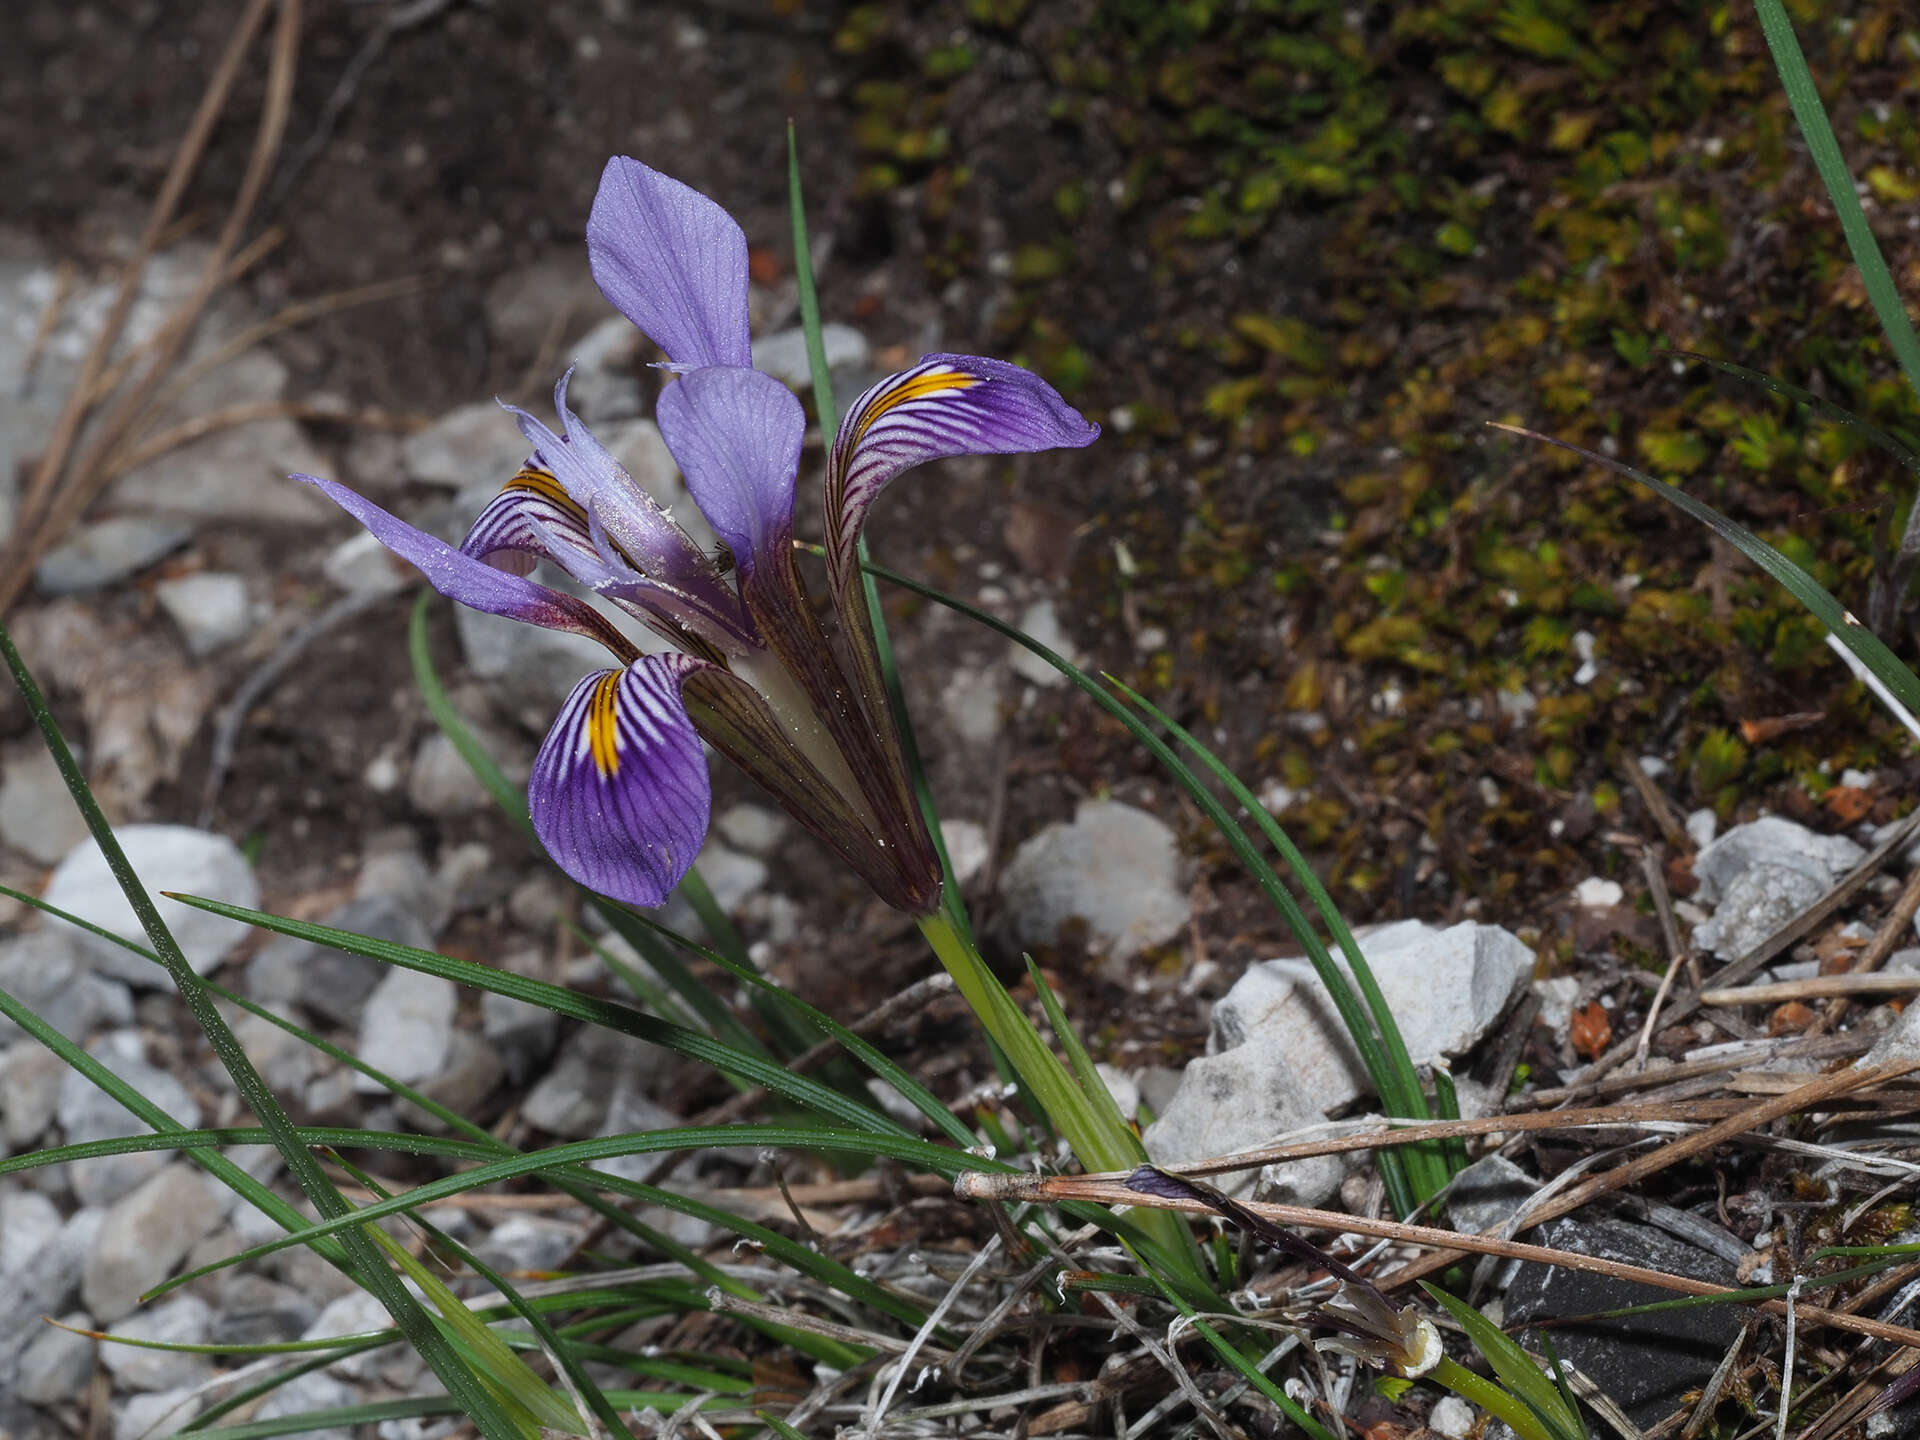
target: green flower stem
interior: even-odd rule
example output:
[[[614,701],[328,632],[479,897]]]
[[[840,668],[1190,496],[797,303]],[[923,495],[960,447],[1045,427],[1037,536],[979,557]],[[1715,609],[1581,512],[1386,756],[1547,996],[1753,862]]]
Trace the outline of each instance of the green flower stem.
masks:
[[[1505,1422],[1523,1440],[1553,1440],[1540,1419],[1531,1408],[1493,1382],[1466,1369],[1449,1357],[1444,1357],[1423,1378],[1447,1389]]]
[[[1148,1160],[1138,1135],[1125,1122],[1108,1097],[1091,1097],[1047,1044],[1029,1018],[1012,1000],[979,953],[969,933],[946,907],[916,919],[920,930],[993,1041],[997,1045],[1087,1171],[1126,1172]],[[1129,1217],[1156,1247],[1155,1259],[1178,1280],[1205,1291],[1210,1289],[1189,1229],[1174,1211],[1145,1209]]]

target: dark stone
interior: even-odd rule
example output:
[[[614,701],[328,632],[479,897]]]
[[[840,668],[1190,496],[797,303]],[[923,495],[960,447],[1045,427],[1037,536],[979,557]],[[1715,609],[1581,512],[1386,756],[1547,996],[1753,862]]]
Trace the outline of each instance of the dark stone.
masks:
[[[1638,1426],[1647,1427],[1677,1410],[1687,1392],[1704,1386],[1740,1330],[1740,1307],[1720,1306],[1676,1310],[1554,1328],[1550,1336],[1563,1359],[1589,1376]],[[1621,1222],[1564,1219],[1552,1222],[1526,1238],[1534,1243],[1725,1285],[1734,1284],[1733,1267],[1725,1261],[1649,1227]],[[1673,1291],[1589,1273],[1527,1261],[1519,1266],[1507,1293],[1505,1317],[1510,1330],[1534,1320],[1575,1316],[1674,1299]]]

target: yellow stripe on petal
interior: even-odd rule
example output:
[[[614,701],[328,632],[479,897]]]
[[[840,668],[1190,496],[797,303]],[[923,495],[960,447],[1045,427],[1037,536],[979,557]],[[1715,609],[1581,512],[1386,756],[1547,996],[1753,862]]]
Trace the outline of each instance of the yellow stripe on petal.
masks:
[[[579,520],[584,525],[586,521],[585,511],[565,490],[551,472],[528,464],[506,483],[502,490],[526,492],[543,498]]]
[[[861,420],[854,438],[856,444],[873,424],[890,411],[900,406],[948,391],[963,391],[985,383],[983,378],[958,369],[939,368],[912,376],[888,391],[876,397]]]
[[[603,780],[618,774],[621,743],[619,732],[617,707],[619,688],[624,671],[608,672],[597,684],[589,701],[586,729],[590,752],[597,771]]]

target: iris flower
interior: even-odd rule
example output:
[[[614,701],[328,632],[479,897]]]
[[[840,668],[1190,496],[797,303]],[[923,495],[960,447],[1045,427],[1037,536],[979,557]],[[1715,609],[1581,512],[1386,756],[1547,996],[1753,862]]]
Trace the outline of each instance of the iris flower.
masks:
[[[567,406],[565,376],[555,388],[558,433],[524,410],[512,409],[532,453],[455,548],[407,524],[337,483],[304,475],[446,596],[473,609],[597,639],[616,663],[582,678],[560,709],[533,767],[527,800],[536,834],[563,871],[600,894],[642,906],[660,906],[694,861],[710,823],[711,789],[702,738],[733,761],[896,908],[925,917],[940,904],[940,868],[917,804],[886,694],[855,550],[871,506],[895,475],[935,458],[1086,446],[1099,432],[1043,381],[1019,367],[983,357],[936,353],[872,386],[850,408],[829,451],[825,479],[827,577],[842,644],[835,649],[810,599],[793,555],[795,487],[806,419],[788,388],[750,364],[747,245],[738,225],[710,198],[630,158],[616,157],[605,168],[587,227],[589,262],[599,289],[668,357],[655,420],[695,503],[726,547],[727,557],[706,554],[603,448]],[[645,655],[595,605],[527,578],[538,560],[551,560],[592,596],[646,624],[676,648]]]

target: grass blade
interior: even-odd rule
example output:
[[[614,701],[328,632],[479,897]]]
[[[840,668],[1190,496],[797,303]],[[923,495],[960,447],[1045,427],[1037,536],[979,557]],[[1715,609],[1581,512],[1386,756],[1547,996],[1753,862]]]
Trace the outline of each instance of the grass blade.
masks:
[[[636,915],[639,924],[657,933],[665,942],[687,948],[730,973],[750,987],[776,992],[793,1012],[839,1044],[882,1081],[908,1101],[962,1149],[977,1145],[977,1137],[931,1092],[869,1042],[817,1008],[784,990],[749,966],[743,966],[724,955],[702,946],[651,920]]]
[[[1733,377],[1786,398],[1846,427],[1888,454],[1916,476],[1920,478],[1920,456],[1895,436],[1843,407],[1800,387],[1726,360],[1690,351],[1659,351],[1673,358],[1702,363]]]
[[[1920,713],[1920,679],[1893,652],[1835,599],[1816,579],[1759,537],[1691,495],[1619,461],[1537,431],[1491,421],[1492,428],[1569,451],[1594,464],[1618,473],[1643,485],[1705,525],[1740,550],[1789,591],[1894,694],[1909,711]]]
[[[883,566],[867,565],[868,572],[966,616],[1027,649],[1056,669],[1129,730],[1212,822],[1267,897],[1287,921],[1327,987],[1370,1077],[1389,1075],[1373,1027],[1355,995],[1293,897],[1225,806],[1151,729],[1087,673],[1015,627],[966,602]],[[1396,1210],[1403,1215],[1412,1214],[1418,1202],[1398,1154],[1382,1152],[1380,1165]]]
[[[127,860],[36,685],[4,626],[0,626],[0,649],[74,801],[156,953],[248,1108],[264,1125],[288,1169],[321,1215],[343,1221],[340,1241],[358,1282],[379,1299],[446,1389],[489,1440],[518,1440],[519,1432],[479,1380],[458,1357],[419,1304],[391,1272],[365,1231],[352,1224],[352,1210],[308,1150],[298,1142],[292,1123],[241,1048],[198,975],[189,966],[149,894]]]
[[[479,963],[199,897],[169,895],[180,902],[278,933],[314,940],[325,945],[537,1005],[565,1017],[583,1020],[665,1048],[763,1087],[802,1106],[880,1136],[907,1136],[899,1122],[806,1077],[795,1075],[777,1063],[635,1009]]]
[[[1782,0],[1754,0],[1760,23],[1797,123],[1836,212],[1848,246],[1863,279],[1866,293],[1892,350],[1916,396],[1920,398],[1920,343],[1870,226]]]
[[[1570,1409],[1554,1382],[1542,1372],[1528,1354],[1500,1328],[1470,1304],[1423,1280],[1421,1286],[1432,1300],[1447,1310],[1507,1389],[1541,1417],[1556,1440],[1582,1440],[1583,1426],[1576,1411]]]

